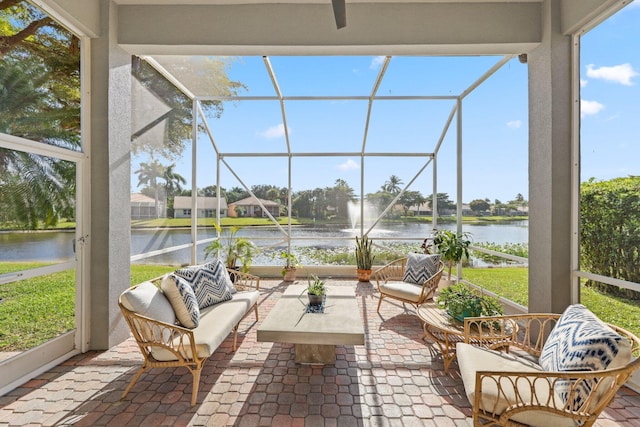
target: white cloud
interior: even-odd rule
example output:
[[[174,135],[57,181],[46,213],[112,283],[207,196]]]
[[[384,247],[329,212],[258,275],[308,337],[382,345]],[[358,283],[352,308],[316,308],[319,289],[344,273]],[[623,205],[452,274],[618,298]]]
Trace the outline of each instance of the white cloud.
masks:
[[[521,128],[522,124],[522,121],[520,120],[515,120],[507,122],[507,126],[512,129],[517,129]]]
[[[585,87],[588,83],[588,81],[584,79],[580,79],[580,87]]]
[[[635,84],[630,80],[640,74],[628,63],[608,67],[606,66],[597,68],[592,64],[587,65],[587,76],[591,78],[601,79],[612,82],[628,86]]]
[[[384,63],[385,57],[386,56],[378,56],[374,57],[370,65],[370,69],[374,69],[373,70],[377,69]]]
[[[596,101],[590,101],[582,99],[581,102],[581,116],[594,115],[598,113],[606,107],[604,105]]]
[[[269,139],[273,139],[282,137],[285,133],[284,125],[282,124],[278,124],[267,129],[266,131],[260,132],[258,134],[263,137]],[[289,129],[289,133],[291,133],[291,129]]]
[[[346,171],[359,169],[359,165],[354,161],[352,159],[348,159],[347,161],[338,165],[337,168],[341,171],[345,172]]]

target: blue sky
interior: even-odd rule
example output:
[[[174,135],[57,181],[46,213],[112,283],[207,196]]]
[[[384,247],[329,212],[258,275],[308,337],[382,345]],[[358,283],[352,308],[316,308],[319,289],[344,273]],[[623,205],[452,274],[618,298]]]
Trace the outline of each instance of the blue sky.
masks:
[[[640,4],[636,1],[583,37],[581,53],[582,143],[582,178],[607,179],[631,174],[638,175],[640,108]],[[516,59],[509,62],[466,98],[463,103],[463,200],[484,199],[509,201],[519,193],[528,198],[527,67]],[[359,152],[363,144],[367,107],[367,100],[327,100],[323,101],[286,101],[285,106],[292,150],[297,153],[324,152]],[[380,70],[382,57],[269,57],[282,93],[287,96],[369,96]],[[368,152],[428,153],[433,151],[454,103],[449,100],[385,101],[374,102],[366,146]],[[459,95],[502,57],[393,57],[377,95]],[[242,101],[226,103],[222,118],[208,120],[216,142],[223,153],[287,152],[280,106],[277,101]],[[294,157],[292,161],[293,191],[332,186],[337,178],[346,180],[359,196],[362,165],[359,156],[346,155],[338,157]],[[272,184],[283,188],[288,185],[286,157],[251,158],[227,156],[226,160],[245,185]],[[407,157],[371,157],[364,160],[365,193],[376,192],[392,174],[399,176],[406,185],[426,163],[427,157]],[[248,90],[242,95],[271,97],[275,93],[261,57],[242,57],[233,62],[229,70],[230,78],[246,83]],[[448,193],[453,201],[456,196],[455,119],[438,156],[438,191]],[[215,158],[208,139],[203,137],[198,146],[198,187],[216,184]],[[433,168],[430,164],[410,187],[427,195],[433,191]],[[223,166],[221,185],[226,188],[243,185]],[[190,154],[186,153],[176,170],[190,181],[191,173]]]

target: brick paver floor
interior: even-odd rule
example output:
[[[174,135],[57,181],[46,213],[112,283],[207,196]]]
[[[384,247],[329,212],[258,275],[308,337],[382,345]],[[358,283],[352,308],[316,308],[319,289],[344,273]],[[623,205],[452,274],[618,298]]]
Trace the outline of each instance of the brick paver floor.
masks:
[[[241,426],[472,426],[470,405],[465,395],[457,365],[453,363],[448,374],[444,373],[442,358],[435,346],[423,341],[419,320],[410,307],[384,300],[380,314],[375,312],[378,301],[375,285],[360,282],[355,289],[366,332],[365,346],[338,346],[336,364],[328,366],[312,366],[295,364],[293,345],[256,342],[256,319],[250,314],[240,325],[237,352],[232,352],[232,339],[228,338],[204,365],[196,407],[190,407],[192,375],[184,368],[152,370],[144,374],[124,400],[120,396],[143,360],[132,338],[108,351],[79,355],[56,367],[0,398],[0,425],[97,426],[178,426],[182,425]],[[640,427],[640,396],[625,387],[595,425],[602,426],[626,425]],[[267,280],[261,282],[260,318],[264,319],[287,285],[279,281]],[[354,286],[354,281],[331,281],[335,284]]]

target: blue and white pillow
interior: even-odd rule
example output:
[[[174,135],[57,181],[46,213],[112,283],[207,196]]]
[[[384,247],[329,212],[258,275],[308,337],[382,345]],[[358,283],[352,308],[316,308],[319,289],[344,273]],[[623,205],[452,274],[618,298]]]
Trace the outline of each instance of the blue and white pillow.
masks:
[[[539,360],[539,364],[544,370],[557,372],[570,371],[595,371],[622,366],[630,361],[631,355],[631,347],[629,341],[615,332],[583,305],[577,304],[568,307],[561,316],[553,329],[542,350]],[[572,409],[576,410],[580,408],[598,380],[586,381],[577,384],[572,404]],[[572,385],[572,381],[558,381],[555,387],[557,392],[565,404],[568,399]]]
[[[217,260],[206,264],[186,267],[175,271],[175,275],[182,278],[191,284],[197,300],[200,309],[231,299],[232,295],[230,290],[233,286],[227,273],[226,268],[221,261]]]
[[[197,328],[200,318],[200,311],[196,296],[191,285],[184,279],[174,274],[166,274],[161,283],[161,289],[169,301],[178,320],[184,327],[191,328]]]
[[[435,254],[431,255],[414,253],[410,253],[406,262],[405,271],[403,278],[404,282],[422,285],[434,275],[438,270],[438,264],[440,260],[440,254]]]

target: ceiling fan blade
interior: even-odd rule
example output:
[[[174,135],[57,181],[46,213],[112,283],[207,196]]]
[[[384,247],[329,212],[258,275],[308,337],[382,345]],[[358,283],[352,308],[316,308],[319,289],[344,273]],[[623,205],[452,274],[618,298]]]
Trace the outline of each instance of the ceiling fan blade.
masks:
[[[337,28],[338,29],[342,28],[346,26],[346,0],[332,0],[333,9]]]

